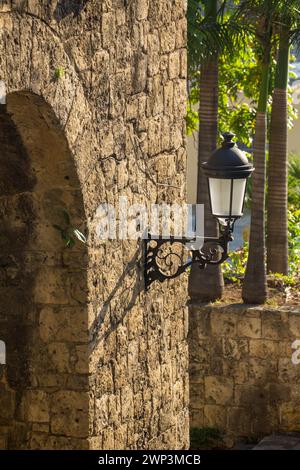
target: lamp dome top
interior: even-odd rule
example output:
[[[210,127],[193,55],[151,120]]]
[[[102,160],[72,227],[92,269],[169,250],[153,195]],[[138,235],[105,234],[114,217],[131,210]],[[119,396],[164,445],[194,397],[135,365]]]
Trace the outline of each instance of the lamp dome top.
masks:
[[[244,152],[240,150],[232,140],[235,136],[235,134],[231,132],[226,132],[222,134],[223,138],[222,146],[212,153],[212,154],[208,161],[202,164],[203,171],[208,177],[223,178],[232,178],[236,179],[248,177],[254,169],[252,165],[249,162]]]

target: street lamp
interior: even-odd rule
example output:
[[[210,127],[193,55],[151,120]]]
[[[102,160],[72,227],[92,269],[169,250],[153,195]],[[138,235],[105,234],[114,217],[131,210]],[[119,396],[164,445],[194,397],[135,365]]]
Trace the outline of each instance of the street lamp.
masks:
[[[212,215],[217,218],[221,225],[225,225],[230,224],[243,215],[243,209],[247,179],[251,174],[254,169],[245,155],[232,140],[235,134],[228,132],[223,134],[224,140],[221,147],[212,154],[209,160],[201,165],[204,173],[207,177],[209,190],[210,203]]]
[[[234,134],[228,131],[222,135],[224,140],[221,147],[212,154],[208,161],[201,165],[203,172],[207,178],[211,210],[213,216],[217,218],[219,224],[220,234],[219,238],[211,237],[205,237],[201,249],[190,248],[195,239],[169,237],[169,239],[149,234],[145,242],[144,254],[145,258],[145,265],[144,274],[146,291],[153,282],[157,280],[161,282],[167,279],[174,279],[184,272],[193,264],[197,264],[200,268],[204,268],[208,265],[219,265],[228,258],[228,243],[233,240],[233,233],[235,221],[243,215],[243,210],[247,178],[251,175],[254,169],[243,152],[232,141]],[[191,256],[187,257],[174,248],[177,243],[191,251]]]

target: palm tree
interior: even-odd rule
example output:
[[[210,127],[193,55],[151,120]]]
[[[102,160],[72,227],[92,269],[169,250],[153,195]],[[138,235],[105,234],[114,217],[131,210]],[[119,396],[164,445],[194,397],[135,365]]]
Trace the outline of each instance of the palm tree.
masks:
[[[193,72],[198,69],[201,62],[200,71],[199,85],[200,90],[199,95],[199,113],[198,158],[197,203],[204,204],[205,212],[205,236],[213,237],[218,235],[218,229],[216,221],[211,215],[207,183],[200,164],[208,159],[217,146],[218,132],[218,79],[219,55],[226,50],[232,52],[240,34],[239,25],[225,17],[226,1],[222,2],[218,9],[219,0],[189,0],[188,19],[189,27],[188,31],[189,57]],[[203,301],[212,301],[221,297],[224,289],[224,281],[220,266],[208,266],[205,271],[201,270],[195,265],[191,271],[189,282],[189,293],[191,298]]]
[[[205,220],[205,236],[217,236],[217,224],[210,211],[209,199],[206,180],[201,168],[201,163],[208,160],[211,154],[217,148],[218,126],[218,54],[206,58],[203,62],[200,69],[200,95],[199,118],[198,149],[198,167],[197,190],[197,204],[204,204]],[[191,298],[196,298],[203,301],[211,301],[222,297],[224,286],[224,282],[220,266],[208,266],[205,271],[201,270],[195,265],[191,271],[189,282],[189,293]],[[207,24],[216,24],[217,20],[217,1],[206,2],[205,17]]]
[[[272,24],[276,1],[272,0],[257,1],[255,0],[246,1],[241,4],[241,10],[243,14],[252,15],[256,23],[256,36],[259,41],[262,50],[261,59],[261,81],[259,99],[257,109],[253,154],[255,171],[253,175],[252,188],[252,197],[251,224],[249,246],[249,253],[245,276],[242,291],[242,297],[245,303],[264,303],[267,297],[266,265],[265,264],[265,193],[266,171],[266,145],[267,123],[267,108],[269,93],[269,78],[271,57],[272,37]]]
[[[279,9],[277,22],[279,33],[279,41],[278,54],[271,118],[270,133],[268,191],[267,245],[267,266],[268,272],[276,272],[284,274],[288,274],[288,225],[287,188],[288,166],[287,137],[287,124],[288,120],[287,111],[287,93],[290,47],[291,40],[296,38],[294,29],[300,26],[300,0],[291,0],[288,2],[278,2],[278,9]]]

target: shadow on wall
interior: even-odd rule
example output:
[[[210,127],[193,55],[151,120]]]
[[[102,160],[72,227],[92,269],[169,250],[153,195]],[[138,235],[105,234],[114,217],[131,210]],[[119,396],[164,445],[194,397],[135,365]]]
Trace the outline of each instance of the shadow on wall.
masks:
[[[34,212],[29,196],[32,192],[35,184],[35,179],[31,169],[29,158],[17,129],[5,106],[1,104],[0,111],[0,140],[1,144],[0,165],[0,291],[1,295],[0,312],[0,335],[7,345],[7,354],[14,366],[6,370],[9,382],[16,392],[16,400],[19,404],[21,400],[18,392],[24,389],[28,385],[26,372],[27,364],[27,355],[25,345],[28,332],[25,319],[26,314],[30,311],[30,299],[32,295],[32,277],[29,270],[25,276],[25,252],[29,240],[33,233]],[[8,415],[0,412],[0,426],[7,424]]]
[[[130,314],[131,310],[135,305],[140,295],[144,290],[144,279],[140,280],[141,264],[141,254],[143,246],[140,240],[138,248],[124,270],[104,302],[95,319],[90,328],[90,343],[89,348],[91,352],[96,351],[100,343],[107,340],[111,333],[115,332],[126,316]],[[119,305],[112,306],[118,299]],[[121,305],[126,307],[121,309]]]
[[[87,246],[79,243],[71,249],[66,249],[61,236],[54,226],[64,227],[64,212],[68,213],[73,226],[81,229],[85,216],[81,189],[72,156],[66,139],[52,108],[40,97],[28,92],[8,94],[7,105],[0,108],[0,295],[0,337],[6,344],[6,358],[5,377],[0,386],[0,430],[8,430],[5,440],[9,449],[65,448],[69,445],[73,448],[86,448],[88,432],[87,359],[88,326],[87,309]],[[32,424],[37,422],[45,422],[55,435],[55,442],[50,434],[35,435]],[[5,406],[4,397],[9,400],[10,406]]]
[[[59,22],[69,15],[73,14],[74,17],[80,16],[79,15],[89,0],[59,0],[55,9],[54,14],[54,18],[55,18],[57,22]]]

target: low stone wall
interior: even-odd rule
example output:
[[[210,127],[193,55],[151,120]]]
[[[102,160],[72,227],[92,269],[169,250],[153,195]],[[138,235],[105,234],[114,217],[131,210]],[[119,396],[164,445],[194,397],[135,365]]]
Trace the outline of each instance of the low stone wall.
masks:
[[[194,305],[190,305],[190,379],[191,427],[213,427],[224,430],[226,434],[234,438],[245,436],[257,436],[275,431],[300,431],[300,349],[294,349],[297,345],[296,340],[300,340],[300,308],[289,308],[250,307],[239,305],[217,306]]]

